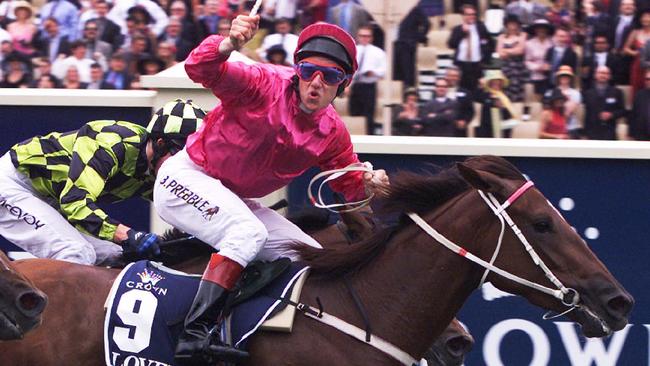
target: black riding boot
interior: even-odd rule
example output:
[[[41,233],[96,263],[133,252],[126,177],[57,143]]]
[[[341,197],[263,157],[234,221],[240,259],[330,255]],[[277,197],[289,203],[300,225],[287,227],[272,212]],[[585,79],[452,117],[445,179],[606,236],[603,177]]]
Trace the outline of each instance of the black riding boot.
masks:
[[[218,320],[229,292],[223,287],[214,281],[215,275],[219,277],[223,276],[223,268],[213,268],[209,265],[202,279],[190,310],[185,320],[185,326],[179,338],[175,354],[175,361],[177,365],[188,366],[203,366],[218,360],[232,362],[242,361],[248,357],[248,353],[223,344],[220,342]],[[233,278],[226,273],[227,280]]]

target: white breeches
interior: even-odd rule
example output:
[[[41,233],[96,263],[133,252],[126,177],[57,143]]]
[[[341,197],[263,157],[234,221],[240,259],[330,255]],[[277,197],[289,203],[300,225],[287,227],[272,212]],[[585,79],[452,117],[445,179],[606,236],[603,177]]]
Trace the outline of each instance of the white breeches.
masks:
[[[311,246],[321,248],[320,244],[278,213],[261,205],[253,200],[240,198],[218,180],[207,175],[200,166],[196,165],[184,150],[165,160],[158,172],[154,192],[154,205],[159,216],[169,224],[197,238],[219,250],[220,254],[233,260],[244,266],[255,259],[274,260],[280,257],[288,257],[294,260],[298,259],[295,254],[286,246],[293,242],[301,242]]]
[[[114,243],[96,238],[80,232],[72,226],[60,212],[49,204],[39,193],[34,190],[28,177],[16,170],[11,161],[10,154],[6,153],[0,160],[0,235],[19,247],[39,258],[49,258],[90,265],[102,264],[106,261],[110,261],[121,256],[122,248]]]

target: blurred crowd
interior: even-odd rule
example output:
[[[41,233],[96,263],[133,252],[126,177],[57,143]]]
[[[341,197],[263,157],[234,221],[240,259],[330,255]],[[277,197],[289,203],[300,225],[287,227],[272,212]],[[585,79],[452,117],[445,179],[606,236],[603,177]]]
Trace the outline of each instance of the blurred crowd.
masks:
[[[422,0],[402,18],[394,48],[393,79],[400,81],[403,99],[399,104],[392,101],[393,134],[445,136],[514,137],[523,131],[541,138],[631,139],[650,140],[650,48],[650,0],[539,0],[465,0]],[[185,59],[191,50],[210,34],[228,35],[233,17],[249,12],[256,1],[235,0],[31,0],[1,0],[0,8],[0,88],[141,89],[140,76],[155,74]],[[381,124],[377,122],[386,101],[381,98],[381,84],[387,73],[387,56],[384,50],[384,32],[358,0],[264,0],[261,10],[261,30],[242,52],[256,61],[291,66],[300,30],[313,22],[327,21],[341,26],[357,39],[359,71],[343,96],[344,109],[336,106],[342,116],[363,116],[365,133],[381,133]],[[433,58],[449,57],[449,66],[440,62],[434,67],[435,79],[424,89],[422,80],[423,57]]]
[[[409,78],[403,78],[405,85],[416,87],[406,89],[403,104],[395,111],[393,120],[394,134],[412,135],[506,137],[522,132],[529,137],[560,139],[587,139],[606,140],[627,139],[650,140],[650,2],[637,0],[545,1],[513,0],[515,1],[453,2],[454,8],[445,12],[443,2],[438,3],[438,18],[428,17],[432,21],[458,20],[446,31],[437,31],[426,35],[445,36],[445,42],[453,66],[438,70],[432,97],[422,101],[413,72],[409,65]],[[420,41],[424,47],[433,40],[424,38]]]

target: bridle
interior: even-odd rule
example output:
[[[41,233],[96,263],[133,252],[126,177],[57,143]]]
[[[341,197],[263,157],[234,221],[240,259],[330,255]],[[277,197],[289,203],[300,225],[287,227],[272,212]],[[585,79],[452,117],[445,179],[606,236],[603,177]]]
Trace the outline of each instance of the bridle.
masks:
[[[495,250],[489,262],[480,258],[448,239],[437,231],[416,213],[410,212],[406,214],[419,227],[436,241],[455,253],[485,268],[485,270],[479,283],[479,287],[483,284],[489,272],[493,272],[511,281],[549,295],[561,301],[568,309],[560,314],[549,316],[550,312],[542,317],[547,320],[564,315],[573,310],[580,307],[580,296],[575,289],[566,287],[548,267],[530,244],[522,232],[507,213],[507,209],[530,189],[535,185],[532,181],[528,180],[501,204],[490,191],[486,193],[481,190],[477,190],[480,196],[501,223],[501,229]],[[544,273],[546,277],[557,289],[554,289],[525,279],[493,265],[500,252],[506,222],[511,229],[533,261]],[[345,204],[325,204],[322,199],[321,191],[323,186],[326,182],[337,178],[348,172],[357,171],[373,173],[372,167],[357,163],[342,169],[324,171],[313,178],[309,185],[308,194],[311,201],[316,207],[324,208],[334,212]],[[416,365],[415,359],[403,351],[382,339],[378,340],[382,343],[365,340],[366,343],[382,351],[406,365]],[[340,319],[321,312],[321,313],[335,319],[326,322],[322,317],[306,315],[338,329],[343,332],[354,337],[363,342],[362,330]],[[321,184],[318,190],[318,201],[314,198],[311,192],[311,187],[318,178],[329,176]],[[354,203],[356,210],[368,204],[373,195],[363,200]],[[310,308],[314,311],[318,310]]]
[[[485,268],[479,287],[483,284],[489,272],[493,272],[505,278],[522,285],[552,296],[560,300],[565,306],[570,307],[569,311],[575,309],[581,300],[576,289],[566,287],[548,267],[530,244],[522,232],[507,213],[507,209],[530,188],[534,186],[533,181],[528,181],[519,188],[502,204],[491,194],[478,190],[479,195],[501,223],[500,233],[495,250],[489,262],[484,261],[460,246],[449,240],[433,228],[417,214],[413,213],[407,214],[416,224],[430,236],[450,250],[463,257]],[[553,289],[525,279],[497,267],[493,264],[499,254],[505,229],[506,222],[535,264],[542,270],[547,278],[557,289]]]

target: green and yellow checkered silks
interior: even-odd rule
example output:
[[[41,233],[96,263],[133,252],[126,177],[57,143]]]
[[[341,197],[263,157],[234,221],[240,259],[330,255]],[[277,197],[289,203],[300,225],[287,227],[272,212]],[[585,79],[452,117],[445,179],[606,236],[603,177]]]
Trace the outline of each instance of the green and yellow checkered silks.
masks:
[[[147,129],[152,136],[159,137],[165,137],[173,139],[185,138],[199,129],[206,114],[201,108],[189,100],[176,99],[167,103],[154,114],[147,127]]]
[[[139,125],[123,121],[100,120],[89,122],[76,131],[64,133],[53,132],[45,136],[37,136],[13,146],[10,152],[13,164],[18,170],[29,177],[35,190],[45,196],[56,200],[63,215],[78,229],[105,240],[112,240],[118,223],[97,206],[96,202],[113,202],[136,196],[151,199],[154,177],[147,174],[148,166],[145,149],[148,135],[146,129]]]

